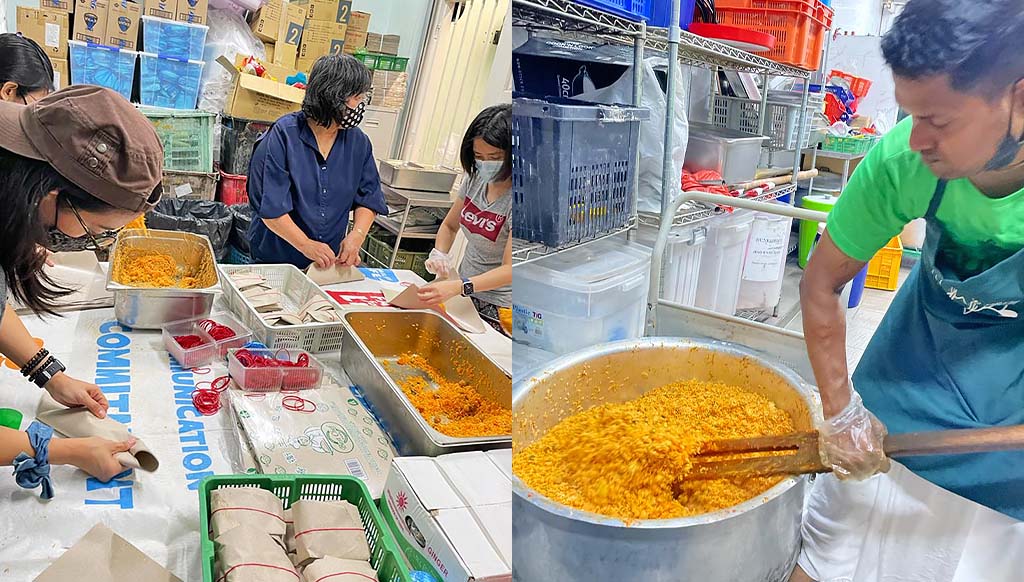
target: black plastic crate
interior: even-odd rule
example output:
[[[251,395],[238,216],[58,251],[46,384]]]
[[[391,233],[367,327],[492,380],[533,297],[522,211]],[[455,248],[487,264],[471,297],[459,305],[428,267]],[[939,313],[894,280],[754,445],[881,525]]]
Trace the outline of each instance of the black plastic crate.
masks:
[[[255,145],[259,139],[274,123],[267,122],[222,116],[221,151],[221,169],[227,173],[237,175],[248,175],[250,162]]]

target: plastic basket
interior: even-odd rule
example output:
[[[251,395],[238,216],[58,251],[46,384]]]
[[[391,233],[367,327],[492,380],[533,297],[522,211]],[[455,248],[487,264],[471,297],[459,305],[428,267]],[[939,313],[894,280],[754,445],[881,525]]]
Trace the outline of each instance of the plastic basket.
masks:
[[[215,548],[210,533],[210,497],[212,492],[223,487],[244,487],[255,486],[272,492],[280,499],[285,510],[301,499],[325,501],[345,500],[358,508],[371,552],[370,563],[377,571],[378,582],[411,582],[409,571],[404,565],[397,542],[382,517],[366,487],[358,478],[344,475],[215,475],[202,480],[199,491],[200,527],[203,578],[204,582],[215,582]]]
[[[141,65],[140,70],[140,101],[143,105],[176,109],[185,109],[192,110],[196,108],[204,63],[199,61],[165,58],[149,53],[139,53]]]
[[[362,62],[368,69],[374,70],[378,68],[379,60],[380,55],[373,53],[367,53],[357,53],[353,56]]]
[[[755,135],[767,135],[770,139],[767,145],[774,150],[795,150],[798,146],[796,138],[801,112],[804,119],[804,131],[798,147],[803,148],[809,146],[813,123],[813,116],[822,110],[822,103],[825,97],[823,93],[809,93],[808,108],[802,110],[799,96],[787,96],[770,95],[767,105],[767,130],[761,128],[760,101],[719,95],[715,95],[712,121],[715,126],[732,129]]]
[[[276,350],[268,349],[264,350],[254,349],[249,351],[268,358],[295,362],[299,356],[305,354],[309,359],[309,365],[305,367],[278,367],[244,366],[236,356],[238,349],[232,349],[227,352],[228,371],[231,377],[241,390],[257,392],[267,392],[315,389],[320,387],[323,374],[323,366],[314,356],[302,350]]]
[[[634,21],[646,21],[649,26],[667,28],[669,24],[671,7],[668,0],[575,0],[580,4],[592,7]],[[682,0],[680,8],[680,24],[685,30],[692,21],[695,8],[695,0]]]
[[[832,70],[829,74],[829,78],[840,78],[844,80],[849,84],[850,90],[858,99],[865,97],[868,93],[872,85],[872,81],[868,79],[860,77],[838,70]]]
[[[214,173],[169,171],[164,171],[162,185],[164,198],[186,198],[213,201],[216,193],[218,174]]]
[[[903,248],[899,236],[892,238],[889,243],[874,256],[868,265],[868,272],[865,284],[868,288],[891,291],[895,291],[898,286],[898,281],[902,260]]]
[[[149,16],[142,16],[143,42],[143,48],[145,52],[161,56],[189,60],[202,60],[208,27],[203,25],[180,22]]]
[[[411,270],[429,281],[433,276],[426,271],[425,263],[429,256],[429,249],[425,251],[417,251],[400,248],[393,266],[388,267],[397,237],[382,228],[374,227],[368,234],[364,243],[364,250],[379,266],[401,270]]]
[[[130,99],[135,76],[135,64],[139,53],[112,47],[89,44],[78,41],[68,41],[70,61],[69,65],[72,84],[86,84],[102,86],[116,91],[126,99]]]
[[[876,136],[862,136],[858,137],[850,136],[843,137],[826,134],[823,141],[821,150],[856,155],[866,154],[877,144],[880,138]]]
[[[224,116],[221,121],[222,125],[221,140],[221,168],[228,173],[238,175],[247,175],[252,154],[258,139],[271,127],[273,123]]]
[[[229,245],[228,250],[228,256],[226,260],[226,264],[237,265],[248,265],[253,263],[251,256],[239,249],[233,245]]]
[[[218,313],[207,317],[191,319],[172,323],[165,326],[162,333],[165,347],[185,369],[208,365],[216,358],[225,358],[229,350],[242,347],[251,339],[252,335],[250,331],[235,318],[226,313]],[[235,332],[235,336],[220,340],[216,340],[203,330],[198,327],[199,322],[208,319],[212,320],[219,324],[229,327]],[[204,344],[188,349],[183,348],[173,337],[182,335],[196,335],[204,340]]]
[[[220,171],[220,180],[217,192],[217,199],[227,205],[244,204],[248,204],[249,200],[247,193],[247,176],[230,174]]]
[[[776,37],[776,47],[762,55],[772,60],[807,70],[816,70],[819,66],[826,35],[831,27],[834,11],[817,0],[718,0],[715,5],[719,23],[770,34]]]
[[[214,114],[201,111],[188,111],[169,109],[160,109],[143,107],[139,109],[148,118],[155,128],[163,146],[165,155],[164,164],[165,170],[169,170],[210,173],[213,169],[213,141],[216,118]]]
[[[637,170],[636,159],[641,121],[649,118],[649,109],[620,105],[602,105],[564,99],[548,101],[518,97],[514,102],[512,131],[514,148],[523,155],[513,156],[513,203],[512,226],[514,237],[555,247],[585,239],[623,227],[634,214],[633,184]]]
[[[316,353],[341,350],[345,325],[341,322],[323,323],[305,323],[301,325],[281,326],[269,326],[244,298],[229,275],[242,269],[261,274],[273,288],[281,292],[283,305],[287,310],[296,311],[307,301],[315,296],[323,298],[337,305],[324,291],[296,267],[289,264],[255,264],[251,265],[221,265],[220,270],[225,275],[224,296],[231,311],[251,330],[257,339],[270,348],[294,348]]]

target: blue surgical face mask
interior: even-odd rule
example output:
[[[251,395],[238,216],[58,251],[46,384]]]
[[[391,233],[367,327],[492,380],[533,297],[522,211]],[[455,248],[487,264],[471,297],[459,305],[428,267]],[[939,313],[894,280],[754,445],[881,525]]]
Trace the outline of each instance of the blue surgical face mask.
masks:
[[[500,174],[505,162],[502,160],[475,160],[475,166],[477,175],[484,181],[488,183],[493,181],[495,177]]]

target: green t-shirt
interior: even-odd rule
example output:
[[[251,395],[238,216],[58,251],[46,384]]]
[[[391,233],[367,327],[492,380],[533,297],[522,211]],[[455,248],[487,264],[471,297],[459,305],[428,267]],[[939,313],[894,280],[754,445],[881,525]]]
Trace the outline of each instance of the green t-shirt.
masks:
[[[886,135],[857,168],[829,216],[828,232],[840,250],[854,259],[868,261],[891,239],[899,234],[907,223],[926,214],[938,181],[909,143],[913,121],[908,117]],[[948,234],[939,251],[939,266],[951,268],[962,278],[978,274],[1012,255],[1024,247],[1024,190],[996,200],[985,196],[967,178],[949,181],[937,218]]]

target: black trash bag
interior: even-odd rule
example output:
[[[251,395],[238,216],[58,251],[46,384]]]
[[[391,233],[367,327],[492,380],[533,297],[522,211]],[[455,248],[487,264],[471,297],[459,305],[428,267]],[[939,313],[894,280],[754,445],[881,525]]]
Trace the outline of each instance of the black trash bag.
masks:
[[[148,228],[188,232],[204,235],[210,238],[218,263],[226,259],[228,252],[228,243],[232,230],[234,219],[227,206],[221,202],[190,199],[172,199],[161,200],[154,209],[146,215],[146,224]]]
[[[248,231],[252,221],[252,208],[247,204],[237,204],[228,207],[229,211],[232,215],[234,219],[234,224],[230,239],[230,244],[246,254],[250,254],[250,246],[248,238]]]

